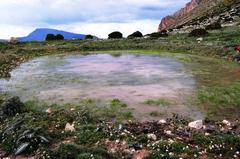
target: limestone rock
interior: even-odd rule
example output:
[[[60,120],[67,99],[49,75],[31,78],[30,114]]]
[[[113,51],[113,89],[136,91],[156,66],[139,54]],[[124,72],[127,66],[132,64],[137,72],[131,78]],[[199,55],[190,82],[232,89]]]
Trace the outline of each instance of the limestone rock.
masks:
[[[222,123],[228,126],[231,126],[231,122],[230,122],[227,120],[223,120]]]
[[[68,123],[67,123],[65,127],[65,131],[67,131],[74,132],[75,130],[75,123],[72,124]]]
[[[166,120],[162,119],[157,122],[160,124],[166,124],[167,123]]]
[[[198,130],[203,128],[203,121],[201,120],[195,120],[197,121],[190,122],[188,125],[188,127],[196,129],[198,129]]]
[[[157,139],[157,136],[154,134],[149,134],[147,135],[148,139],[150,139],[154,141],[158,140]]]

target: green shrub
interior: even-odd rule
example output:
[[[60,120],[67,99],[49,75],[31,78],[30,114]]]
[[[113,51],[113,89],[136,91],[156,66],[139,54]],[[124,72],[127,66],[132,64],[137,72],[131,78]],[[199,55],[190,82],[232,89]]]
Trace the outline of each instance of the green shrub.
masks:
[[[47,34],[46,39],[44,40],[48,41],[59,40],[64,40],[64,36],[60,34],[57,34],[56,36],[53,34]]]
[[[55,40],[64,40],[64,36],[60,34],[58,34],[55,36]]]
[[[50,142],[45,132],[41,127],[37,127],[32,124],[33,121],[32,116],[24,115],[20,115],[13,118],[7,120],[6,126],[2,128],[0,144],[1,144],[1,149],[8,153],[17,155],[22,154],[33,154],[35,151],[48,145]]]
[[[149,34],[150,38],[157,38],[164,37],[168,37],[168,34],[165,32],[156,32]]]
[[[190,37],[195,37],[204,36],[208,35],[208,31],[207,33],[206,29],[196,29],[192,30],[189,34]]]
[[[81,126],[81,127],[77,129],[77,135],[76,133],[77,139],[76,137],[75,143],[80,145],[91,144],[95,143],[103,139],[107,136],[106,132],[104,132],[104,129],[99,126],[91,125],[84,125],[86,126]]]
[[[206,30],[217,30],[222,28],[221,24],[217,22],[213,23],[205,27]]]
[[[91,35],[87,35],[86,34],[85,39],[92,39],[95,38]]]
[[[55,40],[55,35],[53,34],[47,34],[46,39],[46,41],[50,41]]]
[[[16,116],[14,115],[19,114],[23,112],[24,112],[24,104],[21,102],[19,97],[11,97],[1,104],[1,109],[4,116]]]
[[[111,108],[115,109],[114,108],[120,109],[121,108],[126,108],[127,106],[128,105],[124,103],[118,99],[115,99],[111,100],[110,104]]]
[[[15,142],[15,155],[19,155],[23,153],[31,153],[33,152],[43,145],[48,144],[50,142],[44,135],[43,130],[39,127],[31,129],[29,129],[25,130],[22,134],[19,135],[17,140]]]
[[[114,32],[113,32],[108,35],[108,39],[119,39],[123,38],[123,36],[121,32],[116,31]]]
[[[59,159],[76,159],[78,155],[79,151],[77,147],[73,145],[69,144],[61,144],[58,149],[57,151],[57,155]]]
[[[139,31],[137,31],[133,33],[126,38],[132,39],[130,38],[139,38],[143,37],[143,34]]]

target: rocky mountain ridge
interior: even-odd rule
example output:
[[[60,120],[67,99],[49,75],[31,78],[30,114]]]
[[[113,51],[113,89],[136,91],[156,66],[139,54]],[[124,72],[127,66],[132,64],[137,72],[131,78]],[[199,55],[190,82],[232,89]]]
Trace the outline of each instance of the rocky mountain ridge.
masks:
[[[240,12],[240,1],[238,0],[191,0],[191,2],[187,3],[186,6],[172,15],[163,18],[158,28],[158,31],[173,29],[177,29],[182,28],[188,26],[193,26],[193,28],[200,28],[215,22],[218,22],[222,24],[229,23],[231,23],[239,20]]]

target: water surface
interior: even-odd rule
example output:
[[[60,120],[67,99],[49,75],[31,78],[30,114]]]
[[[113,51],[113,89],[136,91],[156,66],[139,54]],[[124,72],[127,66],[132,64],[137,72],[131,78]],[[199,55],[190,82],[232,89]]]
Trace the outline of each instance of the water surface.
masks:
[[[8,80],[0,80],[0,91],[7,92],[21,97],[23,101],[37,99],[47,101],[51,103],[62,102],[69,103],[74,103],[86,98],[92,98],[109,99],[118,98],[126,102],[129,106],[135,110],[136,114],[147,114],[153,111],[159,111],[167,114],[178,113],[195,117],[200,115],[199,112],[194,110],[185,104],[187,99],[193,93],[195,85],[195,80],[191,74],[186,73],[184,65],[172,59],[155,55],[128,55],[114,56],[107,54],[96,54],[92,55],[79,55],[57,56],[50,56],[38,58],[23,64],[18,68],[11,72],[11,78]],[[162,98],[174,101],[173,106],[163,107],[155,107],[144,104],[144,101],[151,99],[162,99]]]

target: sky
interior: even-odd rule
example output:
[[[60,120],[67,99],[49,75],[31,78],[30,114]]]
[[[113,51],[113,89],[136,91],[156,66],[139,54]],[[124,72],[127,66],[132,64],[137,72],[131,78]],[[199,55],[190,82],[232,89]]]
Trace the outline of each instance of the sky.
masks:
[[[0,0],[0,39],[8,39],[11,37],[16,37],[25,36],[37,28],[50,28],[68,31],[76,33],[96,35],[101,38],[106,38],[109,33],[113,31],[121,31],[125,37],[126,36],[138,30],[145,34],[157,31],[158,26],[162,18],[165,16],[173,13],[184,6],[189,0]]]

